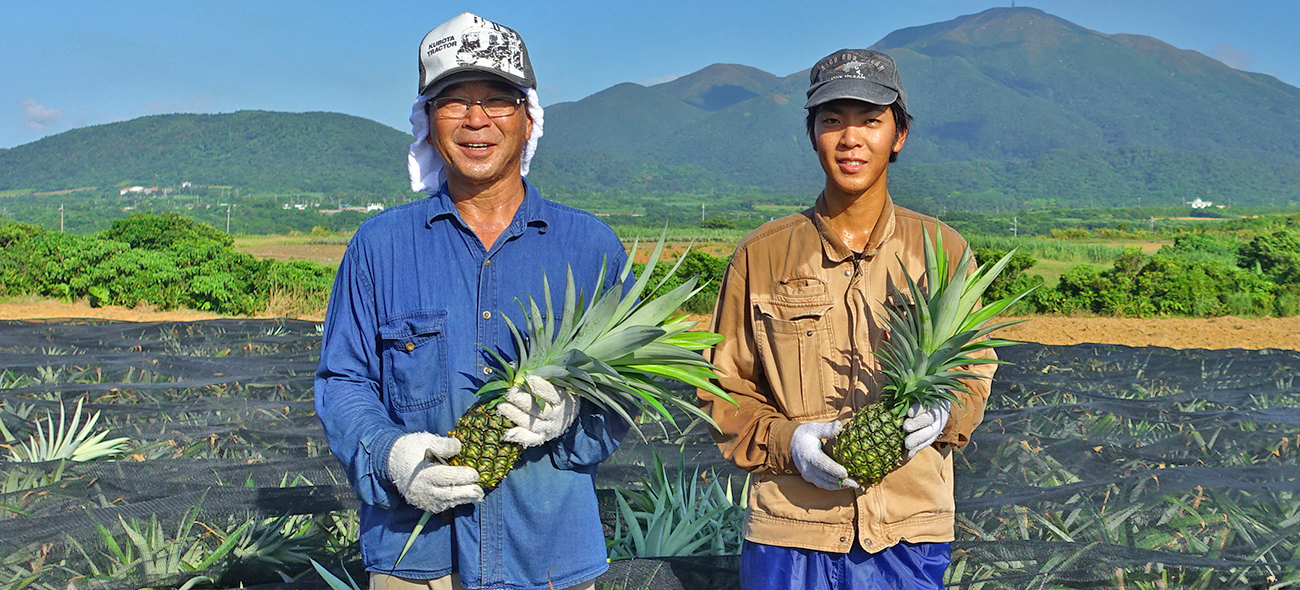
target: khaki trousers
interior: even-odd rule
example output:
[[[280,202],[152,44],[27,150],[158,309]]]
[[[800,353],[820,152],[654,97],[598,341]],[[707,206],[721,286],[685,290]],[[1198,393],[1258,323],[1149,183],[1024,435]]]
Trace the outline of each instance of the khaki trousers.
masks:
[[[413,580],[380,573],[370,573],[370,590],[467,590],[460,582],[459,575],[454,573],[434,580]],[[590,582],[556,590],[594,590],[595,584]]]

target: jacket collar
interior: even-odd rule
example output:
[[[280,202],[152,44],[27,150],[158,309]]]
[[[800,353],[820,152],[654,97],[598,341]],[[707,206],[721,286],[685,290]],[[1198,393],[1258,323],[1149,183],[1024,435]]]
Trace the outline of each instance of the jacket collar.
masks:
[[[813,218],[814,224],[821,239],[825,256],[833,262],[840,263],[854,256],[854,252],[845,244],[829,223],[827,203],[823,192],[817,199],[813,209]],[[866,247],[862,254],[866,258],[874,257],[884,243],[892,237],[895,229],[895,207],[890,196],[886,195],[884,206],[869,237]]]

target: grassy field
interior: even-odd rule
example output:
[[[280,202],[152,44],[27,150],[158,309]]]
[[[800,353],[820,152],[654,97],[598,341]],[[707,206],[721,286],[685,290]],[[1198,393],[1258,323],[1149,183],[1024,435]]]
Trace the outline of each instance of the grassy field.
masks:
[[[1064,240],[1045,238],[1006,238],[978,236],[971,240],[974,247],[992,247],[1005,250],[1015,247],[1035,258],[1038,263],[1027,272],[1043,276],[1047,287],[1053,287],[1064,272],[1080,264],[1091,264],[1104,269],[1126,248],[1136,247],[1149,254],[1172,242],[1168,240]],[[309,260],[336,269],[350,234],[282,234],[257,236],[235,236],[235,249],[258,257],[282,260]],[[714,256],[729,257],[746,230],[686,228],[668,228],[666,249],[670,253],[683,251],[686,246]],[[620,226],[613,228],[629,249],[635,239],[640,241],[642,255],[650,251],[645,246],[658,237],[655,231],[633,226]]]

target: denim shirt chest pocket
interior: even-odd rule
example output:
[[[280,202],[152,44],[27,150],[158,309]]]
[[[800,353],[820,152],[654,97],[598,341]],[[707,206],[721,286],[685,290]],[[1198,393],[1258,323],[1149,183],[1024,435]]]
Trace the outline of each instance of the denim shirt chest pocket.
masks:
[[[379,332],[383,366],[383,396],[392,407],[401,412],[421,411],[437,405],[445,399],[448,391],[447,340],[444,328],[447,313],[444,309],[412,312],[386,319],[380,326]]]
[[[784,279],[771,296],[753,301],[756,339],[759,356],[776,401],[786,415],[792,418],[819,418],[832,416],[838,412],[836,400],[841,394],[835,387],[842,368],[834,365],[833,327],[828,315],[834,304],[824,282],[816,278]]]

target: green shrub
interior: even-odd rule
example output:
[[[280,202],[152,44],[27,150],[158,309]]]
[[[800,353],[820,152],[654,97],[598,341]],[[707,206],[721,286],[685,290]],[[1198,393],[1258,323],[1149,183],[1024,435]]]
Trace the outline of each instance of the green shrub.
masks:
[[[712,313],[718,295],[720,283],[728,263],[728,259],[707,254],[693,249],[681,263],[680,268],[671,279],[660,288],[658,292],[666,292],[678,286],[683,282],[693,276],[698,277],[698,284],[702,286],[701,290],[681,307],[685,311],[697,314],[707,314]],[[673,265],[669,263],[660,263],[651,276],[650,286],[657,284]],[[636,264],[633,271],[638,274],[643,271],[644,265]]]
[[[183,300],[183,290],[186,285],[177,259],[171,252],[141,249],[128,249],[87,270],[86,285],[100,285],[108,289],[107,304],[131,307],[147,302],[161,309],[172,309],[180,306]]]
[[[1036,286],[1040,288],[1044,281],[1042,275],[1026,275],[1025,271],[1037,264],[1037,260],[1018,249],[1002,272],[990,285],[984,296],[985,302],[1014,296]],[[1007,254],[1007,250],[985,247],[974,249],[975,260],[982,265],[993,264]],[[1010,310],[1009,314],[1023,314],[1032,312],[1037,306],[1031,292],[1029,297],[1014,304]]]
[[[1278,317],[1288,317],[1300,315],[1300,292],[1288,290],[1282,292],[1277,296],[1274,309],[1275,313]]]
[[[1056,288],[1031,298],[1041,312],[1073,313],[1083,311],[1101,314],[1132,317],[1165,316],[1209,317],[1228,314],[1245,315],[1269,314],[1274,311],[1277,287],[1261,273],[1249,272],[1223,261],[1217,256],[1183,256],[1184,252],[1204,252],[1205,242],[1193,241],[1171,249],[1163,249],[1150,258],[1136,248],[1126,249],[1115,261],[1112,268],[1104,271],[1088,265],[1077,266],[1063,274]]]
[[[112,228],[93,237],[78,237],[22,224],[0,223],[0,295],[34,294],[71,299],[88,297],[92,305],[118,305],[133,307],[146,302],[162,309],[185,307],[224,314],[253,314],[265,310],[273,293],[289,293],[296,313],[314,313],[324,308],[334,273],[326,267],[303,261],[285,263],[258,259],[232,249],[230,238],[207,226],[174,214],[139,213],[115,222]]]
[[[1247,269],[1258,269],[1275,280],[1278,284],[1300,284],[1300,241],[1289,231],[1277,231],[1256,237],[1239,249],[1237,259],[1238,266]]]
[[[220,232],[208,224],[200,223],[174,212],[156,214],[149,212],[137,212],[125,218],[115,220],[110,228],[99,234],[102,238],[126,242],[133,248],[143,248],[156,250],[167,249],[180,242],[214,242],[229,247],[233,245],[233,239],[228,235]]]
[[[334,276],[332,269],[307,261],[296,260],[287,262],[273,261],[263,270],[263,276],[257,280],[259,288],[263,288],[267,304],[264,311],[273,315],[293,317],[321,313],[326,307]]]

